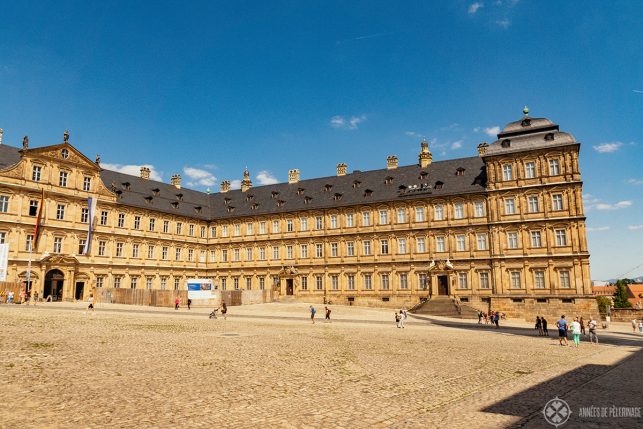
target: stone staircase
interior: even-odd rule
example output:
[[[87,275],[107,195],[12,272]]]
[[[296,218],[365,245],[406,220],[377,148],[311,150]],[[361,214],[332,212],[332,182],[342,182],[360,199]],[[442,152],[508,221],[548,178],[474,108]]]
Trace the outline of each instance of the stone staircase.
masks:
[[[462,304],[457,305],[453,298],[446,296],[434,296],[423,304],[413,310],[413,313],[420,315],[428,315],[445,317],[473,319],[477,318],[477,312],[472,308]]]

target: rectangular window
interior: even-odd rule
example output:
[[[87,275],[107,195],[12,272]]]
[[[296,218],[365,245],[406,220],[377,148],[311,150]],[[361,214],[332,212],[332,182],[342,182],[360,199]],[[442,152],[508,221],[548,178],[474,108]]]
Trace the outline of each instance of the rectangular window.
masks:
[[[308,219],[304,217],[300,218],[300,230],[303,231],[307,231],[308,229]]]
[[[162,249],[162,260],[168,260],[168,250],[169,250],[167,246],[163,246]]]
[[[107,225],[108,219],[108,212],[106,211],[101,211],[100,221],[100,225],[105,226]]]
[[[114,279],[114,288],[120,288],[121,282],[121,277],[119,276],[115,276]]]
[[[300,257],[303,258],[308,258],[308,246],[307,244],[303,244],[301,245],[300,246]]]
[[[148,245],[147,250],[147,258],[150,259],[154,259],[154,254],[155,246],[151,245]]]
[[[181,222],[177,222],[176,225],[176,235],[181,235],[182,231],[182,224]]]
[[[165,220],[164,222],[163,220],[163,233],[169,233],[169,221]]]
[[[439,204],[434,206],[434,216],[435,220],[443,220],[444,218],[444,209],[443,205]]]
[[[415,210],[415,221],[418,222],[424,222],[425,220],[425,214],[424,207],[416,207]]]
[[[487,250],[487,235],[485,234],[477,234],[477,250]]]
[[[189,236],[194,236],[194,226],[195,225],[191,224],[189,226]]]
[[[389,278],[389,274],[381,274],[381,290],[389,290],[390,286]]]
[[[319,243],[315,245],[316,247],[316,257],[319,258],[323,257],[323,249],[322,244],[319,244]]]
[[[287,232],[294,232],[294,223],[292,219],[289,219],[286,221],[287,225]]]
[[[259,288],[260,290],[264,290],[265,288],[265,277],[259,277]]]
[[[216,250],[210,250],[210,260],[211,262],[215,262],[216,260]]]
[[[293,247],[292,245],[288,245],[286,248],[287,252],[286,258],[288,259],[292,259],[294,258]]]
[[[422,290],[426,290],[428,286],[427,278],[427,274],[423,273],[419,273],[418,276],[418,287]]]
[[[387,255],[389,252],[389,246],[388,239],[384,239],[380,240],[381,247],[381,251],[380,254],[383,255]]]
[[[457,235],[456,238],[456,250],[459,251],[466,251],[466,236],[464,235]]]
[[[246,235],[253,235],[254,233],[254,225],[252,222],[248,222],[246,225]]]
[[[141,217],[139,216],[135,216],[134,219],[134,229],[138,230],[139,228],[140,230],[140,225]]]
[[[408,274],[406,273],[400,273],[399,276],[399,285],[400,289],[404,289],[404,290],[408,289]]]
[[[516,210],[515,206],[515,202],[514,198],[507,198],[504,200],[505,204],[505,214],[507,215],[511,215],[515,214]]]
[[[116,243],[116,257],[122,257],[123,255],[123,243]]]
[[[461,289],[467,289],[468,287],[467,277],[467,273],[463,272],[459,272],[461,273],[458,273],[458,288]]]
[[[58,204],[57,206],[56,219],[59,220],[64,220],[65,212],[65,205],[63,204]]]
[[[510,164],[506,164],[502,166],[503,176],[503,180],[507,181],[508,180],[512,180],[513,178],[513,170],[511,165]]]
[[[559,272],[560,282],[560,288],[569,288],[571,287],[570,278],[570,272],[566,270],[563,270]]]
[[[87,208],[81,208],[81,220],[80,218],[81,223],[88,223],[89,213],[89,209]]]
[[[216,228],[215,226],[211,226],[210,229],[210,236],[211,238],[215,238],[216,236]]]
[[[445,237],[439,236],[441,237],[436,237],[436,252],[445,252]]]
[[[521,281],[520,272],[518,271],[511,271],[510,274],[511,284],[511,288],[514,289],[520,289],[521,287]]]
[[[552,210],[555,211],[559,211],[563,210],[563,198],[562,194],[556,194],[552,195]]]
[[[130,279],[130,285],[131,289],[136,289],[137,287],[138,277],[134,276],[133,275]]]
[[[149,276],[147,276],[146,279],[146,289],[150,290],[152,289],[153,277]]]
[[[317,275],[316,278],[316,289],[319,290],[323,290],[323,279],[321,275]]]
[[[362,226],[370,226],[370,212],[363,212],[362,215]]]
[[[33,246],[33,242],[34,236],[31,234],[30,234],[26,236],[26,245],[25,250],[27,251],[31,251]]]
[[[425,253],[426,251],[426,239],[423,237],[420,237],[416,238],[416,243],[417,253]]]
[[[272,223],[272,233],[279,233],[280,231],[280,224],[279,220],[273,220]]]
[[[248,261],[252,261],[253,259],[253,249],[251,247],[247,247],[249,248],[246,248],[246,260]]]
[[[479,272],[480,289],[488,289],[490,288],[489,277],[489,273],[487,272]]]
[[[364,274],[364,289],[367,290],[372,290],[372,275],[370,274]]]
[[[456,203],[454,206],[454,214],[456,219],[460,219],[464,218],[464,205],[461,203]]]
[[[477,217],[483,217],[484,215],[484,202],[480,201],[476,201],[475,203],[474,201],[474,216]]]
[[[155,218],[150,218],[149,221],[149,226],[148,224],[149,231],[153,232],[155,229]]]
[[[41,166],[33,166],[32,171],[32,180],[38,182],[41,180],[41,176],[42,168]]]
[[[223,277],[221,279],[220,277],[221,290],[226,290],[227,288],[227,278]]]
[[[221,231],[222,237],[227,237],[228,235],[228,225],[222,225],[221,227]]]
[[[338,275],[332,275],[331,278],[331,289],[334,290],[339,290],[339,286]]]
[[[332,229],[336,229],[338,226],[338,219],[337,215],[331,215],[330,218],[330,228]]]
[[[388,223],[388,214],[387,210],[383,210],[385,209],[379,211],[379,223],[380,225],[384,225]]]
[[[189,250],[188,248],[188,261],[191,262],[194,260],[194,250],[190,248]]]
[[[528,178],[535,178],[535,163],[533,162],[527,162],[525,165],[525,177]]]
[[[228,250],[226,249],[222,249],[221,252],[221,262],[227,262],[228,260]]]
[[[333,257],[337,257],[338,255],[338,243],[331,243],[331,256]]]
[[[200,229],[200,237],[202,238],[206,238],[206,228],[205,226],[201,226]]]
[[[354,256],[355,254],[354,242],[353,241],[350,241],[346,242],[346,252],[347,256]]]
[[[406,221],[406,209],[404,208],[398,208],[397,211],[397,223],[405,223]]]
[[[517,249],[518,247],[518,233],[516,232],[508,232],[507,235],[507,245],[509,249]]]
[[[351,213],[347,214],[346,215],[346,227],[354,227],[354,215]]]
[[[176,261],[180,261],[181,259],[181,248],[176,248],[175,251],[175,259]]]
[[[398,254],[406,254],[407,252],[407,250],[406,239],[402,238],[400,238],[397,240],[398,244]]]
[[[317,216],[315,219],[316,221],[316,230],[320,230],[323,229],[323,219],[321,216]]]
[[[60,171],[59,176],[59,186],[62,187],[66,187],[67,185],[68,176],[68,172],[64,171]]]
[[[566,234],[566,230],[562,229],[559,229],[555,230],[556,241],[556,245],[559,246],[566,246],[567,244]]]
[[[125,219],[125,214],[121,213],[119,213],[118,216],[118,221],[117,225],[119,228],[123,228],[124,227]]]
[[[85,239],[79,239],[78,254],[84,254],[84,252],[87,240]]]
[[[550,160],[549,163],[549,172],[550,176],[555,176],[560,175],[560,165],[558,160]]]
[[[174,281],[174,290],[179,290],[180,286],[180,278],[175,278]]]
[[[235,262],[239,262],[240,260],[240,250],[239,248],[235,248],[234,250],[233,248],[233,261]]]
[[[233,277],[233,282],[234,290],[239,290],[239,278],[237,277]]]
[[[261,221],[259,224],[259,233],[262,234],[266,234],[266,223],[265,221]]]
[[[273,260],[277,260],[280,258],[279,251],[279,246],[273,246],[272,249],[272,258]]]
[[[90,191],[91,185],[91,178],[89,177],[84,177],[83,182],[83,191]]]
[[[38,200],[30,200],[29,205],[29,216],[37,216],[38,208],[39,204]],[[0,197],[0,211],[3,204],[2,201],[2,197]]]
[[[97,276],[96,279],[96,287],[98,288],[102,288],[104,285],[104,276]]]
[[[536,270],[538,271],[534,271],[534,284],[536,289],[545,289],[545,275],[544,271],[540,270]]]
[[[260,247],[259,250],[259,260],[266,260],[266,248],[264,247]]]
[[[167,286],[167,278],[168,277],[164,276],[162,277],[161,278],[161,290],[165,290]]]
[[[536,196],[529,196],[528,199],[528,208],[530,213],[535,213],[539,212],[539,204],[538,197]]]
[[[139,244],[133,244],[132,247],[132,257],[134,258],[138,258],[139,256]]]
[[[371,255],[371,244],[370,240],[364,240],[363,243],[363,254],[366,255]]]
[[[98,256],[104,256],[105,254],[106,245],[106,241],[102,241],[102,240],[98,242]]]
[[[348,275],[347,276],[347,289],[350,290],[355,290],[355,276],[351,274],[350,274]]]
[[[245,284],[246,290],[251,290],[252,288],[252,278],[250,277],[245,277]]]
[[[541,235],[541,231],[532,231],[530,232],[531,240],[531,246],[534,248],[538,248],[542,247]]]

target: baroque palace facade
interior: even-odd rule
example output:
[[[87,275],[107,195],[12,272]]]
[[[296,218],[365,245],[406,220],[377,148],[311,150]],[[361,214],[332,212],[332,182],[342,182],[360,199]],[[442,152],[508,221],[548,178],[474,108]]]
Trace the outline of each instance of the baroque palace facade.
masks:
[[[480,143],[477,156],[433,162],[427,142],[422,142],[416,165],[398,166],[397,156],[388,156],[385,169],[349,172],[345,163],[338,164],[336,175],[302,181],[298,170],[289,170],[288,183],[253,187],[246,169],[240,190],[230,190],[230,181],[222,181],[220,192],[210,194],[182,188],[180,176],[172,176],[170,184],[150,180],[150,170],[142,167],[139,177],[102,169],[99,157],[93,162],[70,144],[67,132],[61,144],[30,149],[26,136],[21,149],[0,143],[0,241],[9,243],[8,281],[25,282],[30,270],[30,289],[65,300],[84,299],[95,288],[186,289],[186,278],[211,278],[218,289],[270,289],[308,301],[391,306],[412,305],[429,296],[447,295],[480,309],[485,303],[495,309],[514,309],[520,306],[592,303],[579,158],[580,143],[547,119],[529,117],[526,111],[524,117],[505,126],[494,143]],[[90,219],[87,199],[97,198],[89,251],[84,253]],[[37,216],[42,203],[41,228],[36,248],[30,253]]]

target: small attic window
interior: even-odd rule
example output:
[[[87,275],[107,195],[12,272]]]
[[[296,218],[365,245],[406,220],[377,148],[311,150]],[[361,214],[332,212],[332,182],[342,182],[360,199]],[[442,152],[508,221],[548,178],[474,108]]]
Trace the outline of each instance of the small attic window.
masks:
[[[253,200],[254,196],[253,194],[247,194],[246,196],[246,200],[249,201]]]
[[[401,191],[405,191],[407,188],[407,186],[405,185],[401,185],[397,188]]]
[[[355,182],[354,180],[352,187],[355,189],[360,187],[361,183],[361,182],[356,180]]]
[[[231,199],[227,197],[224,198],[224,203],[226,206],[230,203]]]
[[[438,190],[443,188],[444,183],[440,181],[437,181],[435,184],[434,189]]]
[[[228,206],[227,209],[228,212],[231,213],[233,212],[235,207],[231,206]]]
[[[283,200],[277,200],[277,205],[278,207],[282,207],[285,203],[285,201]]]
[[[131,186],[132,185],[128,182],[123,182],[122,184],[122,188],[129,191]]]
[[[420,174],[419,178],[421,179],[425,179],[428,175],[428,172],[424,171],[421,171]]]
[[[554,133],[547,133],[544,138],[546,142],[547,141],[553,141],[554,139]]]
[[[505,148],[509,148],[511,143],[510,139],[506,139],[501,142],[501,147]]]
[[[152,188],[153,195],[158,196],[160,193],[160,189],[156,188],[154,188],[153,190]]]
[[[304,188],[298,188],[297,191],[297,195],[303,195],[304,192]]]
[[[312,201],[312,197],[306,196],[304,199],[304,203],[307,204],[308,204]]]
[[[176,197],[178,201],[182,201],[183,199],[183,195],[182,193],[178,193],[177,195],[176,193]]]
[[[253,205],[252,203],[251,209],[253,210],[257,210],[259,206],[259,204],[258,203],[254,203]]]
[[[144,198],[144,199],[147,204],[151,204],[151,203],[153,199],[153,197],[151,196],[147,196],[145,197]]]
[[[277,197],[279,194],[279,192],[277,191],[272,191],[271,196],[273,199]]]
[[[63,150],[62,148],[61,154],[62,158],[67,159],[69,157],[69,153],[68,149],[64,148]]]
[[[526,118],[522,120],[521,124],[523,127],[527,127],[531,125],[531,119],[527,118]]]
[[[342,194],[340,193],[335,193],[333,197],[333,199],[337,201],[342,199]]]
[[[331,191],[332,189],[332,185],[330,184],[326,184],[324,187],[324,191],[327,192]]]
[[[385,176],[384,183],[387,184],[391,184],[393,180],[393,177],[389,176],[387,176],[386,178]]]
[[[172,202],[171,205],[174,209],[178,209],[179,205],[179,203],[177,202]]]
[[[196,213],[200,214],[202,212],[202,208],[201,206],[197,206],[194,208]]]
[[[465,169],[461,167],[459,167],[456,171],[456,176],[464,176]]]
[[[366,189],[364,193],[364,197],[370,197],[372,195],[373,191],[369,189]]]
[[[118,197],[121,198],[123,193],[123,191],[121,190],[116,190],[115,192]]]

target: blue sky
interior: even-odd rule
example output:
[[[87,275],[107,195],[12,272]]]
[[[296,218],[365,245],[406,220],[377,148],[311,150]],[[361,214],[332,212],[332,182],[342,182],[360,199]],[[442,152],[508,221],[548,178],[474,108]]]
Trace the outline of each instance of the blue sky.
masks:
[[[169,2],[0,1],[0,125],[4,130],[4,143],[19,146],[25,133],[34,147],[62,142],[63,130],[70,129],[72,143],[91,158],[99,152],[105,165],[137,172],[140,165],[151,165],[154,176],[166,181],[176,172],[189,187],[218,190],[219,180],[239,180],[247,164],[255,184],[286,180],[288,169],[299,168],[303,179],[334,174],[337,162],[347,162],[349,170],[384,168],[386,155],[398,154],[401,164],[416,163],[421,137],[430,139],[434,160],[475,155],[478,142],[492,139],[493,130],[519,118],[524,105],[529,105],[533,117],[548,117],[582,142],[581,163],[587,210],[593,279],[643,274],[643,246],[643,138],[643,71],[642,36],[643,8],[638,1],[589,2],[503,1],[386,2],[376,1],[245,1]]]

